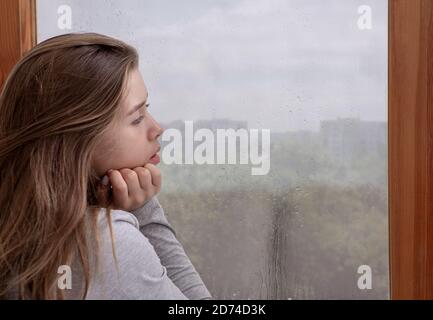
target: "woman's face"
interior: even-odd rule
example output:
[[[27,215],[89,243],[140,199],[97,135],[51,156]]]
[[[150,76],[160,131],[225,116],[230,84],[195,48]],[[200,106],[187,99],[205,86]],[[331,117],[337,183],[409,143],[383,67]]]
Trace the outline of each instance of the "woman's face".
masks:
[[[128,168],[133,169],[139,166],[144,166],[159,149],[160,145],[157,140],[163,132],[163,129],[148,112],[146,104],[147,104],[148,93],[140,72],[137,68],[131,70],[125,93],[120,102],[120,110],[119,117],[115,125],[104,136],[101,143],[97,146],[93,160],[93,168],[99,177],[103,176],[107,170],[112,169],[118,170],[124,168]],[[149,162],[156,164],[154,159]]]

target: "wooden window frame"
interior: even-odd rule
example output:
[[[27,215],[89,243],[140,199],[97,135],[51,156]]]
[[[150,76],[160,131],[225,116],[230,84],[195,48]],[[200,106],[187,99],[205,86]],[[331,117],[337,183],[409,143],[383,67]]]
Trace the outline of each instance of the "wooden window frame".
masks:
[[[389,0],[388,13],[388,145],[389,254],[390,294],[391,299],[433,299],[433,109],[433,61],[432,57],[433,43],[433,0]],[[0,88],[11,69],[24,53],[36,44],[36,0],[0,0]]]
[[[4,82],[9,72],[22,55],[36,44],[36,0],[1,0],[0,3],[0,74],[0,88],[2,88]]]
[[[433,0],[389,0],[388,105],[389,221],[390,275],[391,299],[433,299],[433,149],[433,90],[432,86],[433,74]]]

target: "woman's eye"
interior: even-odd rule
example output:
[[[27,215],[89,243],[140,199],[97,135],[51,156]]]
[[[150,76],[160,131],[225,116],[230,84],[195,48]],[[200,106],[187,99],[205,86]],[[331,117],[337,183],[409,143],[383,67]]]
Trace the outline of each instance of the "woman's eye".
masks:
[[[132,123],[133,125],[137,125],[143,120],[144,116],[140,116],[140,117],[133,121]],[[150,104],[148,103],[145,105],[146,109],[148,108]],[[145,111],[146,113],[146,110]]]
[[[145,116],[140,116],[140,117],[133,121],[132,123],[133,125],[137,125],[141,122],[144,117]]]

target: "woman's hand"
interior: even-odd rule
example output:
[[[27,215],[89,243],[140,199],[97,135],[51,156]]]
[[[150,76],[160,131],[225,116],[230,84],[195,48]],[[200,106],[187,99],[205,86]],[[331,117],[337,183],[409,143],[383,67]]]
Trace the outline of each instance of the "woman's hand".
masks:
[[[143,167],[137,167],[132,170],[128,168],[124,168],[119,170],[108,170],[107,173],[108,179],[104,177],[103,182],[108,182],[107,187],[109,189],[111,183],[112,198],[114,209],[118,209],[126,211],[134,210],[142,206],[155,195],[160,192],[162,179],[160,170],[155,165],[148,163]]]

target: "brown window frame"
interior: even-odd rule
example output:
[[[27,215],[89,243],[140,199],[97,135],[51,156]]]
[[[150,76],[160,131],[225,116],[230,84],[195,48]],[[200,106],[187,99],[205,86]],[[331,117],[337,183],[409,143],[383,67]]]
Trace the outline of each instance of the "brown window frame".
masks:
[[[390,277],[391,299],[433,299],[433,139],[433,89],[432,85],[433,75],[433,0],[389,0],[388,101],[388,127],[389,219]]]
[[[388,164],[389,194],[389,262],[391,299],[433,299],[433,109],[433,61],[432,57],[433,43],[433,0],[389,0],[388,23]],[[36,0],[0,0],[0,88],[14,64],[21,58],[24,53],[36,44]]]
[[[0,88],[1,88],[9,72],[22,55],[36,44],[36,0],[2,0],[0,3],[0,74]]]

